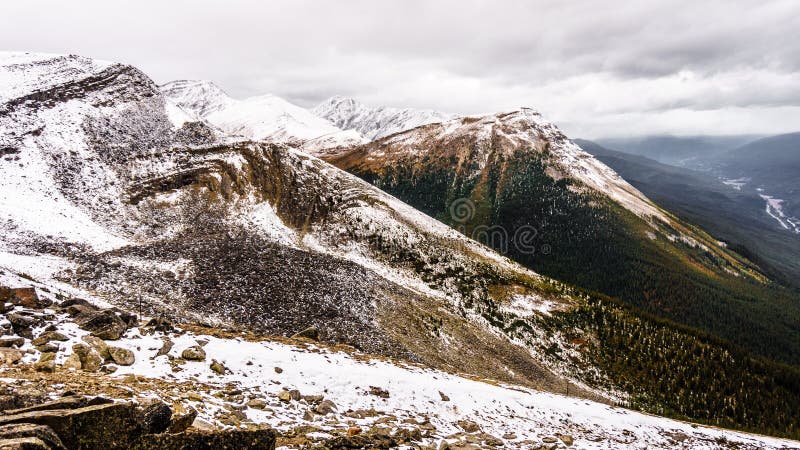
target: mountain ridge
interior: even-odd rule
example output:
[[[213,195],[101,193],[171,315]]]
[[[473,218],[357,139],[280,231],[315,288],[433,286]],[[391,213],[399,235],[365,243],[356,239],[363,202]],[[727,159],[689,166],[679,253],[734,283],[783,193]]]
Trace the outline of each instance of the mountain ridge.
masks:
[[[4,283],[27,281],[77,304],[81,298],[188,327],[200,322],[225,334],[226,328],[287,337],[312,325],[325,345],[353,345],[360,350],[448,371],[604,401],[713,424],[797,435],[795,373],[763,361],[701,333],[661,322],[605,298],[533,272],[370,184],[296,148],[283,144],[234,138],[203,121],[176,119],[169,100],[147,76],[128,65],[88,68],[54,87],[38,85],[3,104],[0,126],[5,153],[0,160],[4,176],[0,181],[0,264]],[[643,209],[656,208],[572,146],[564,138],[529,111],[519,114],[536,122],[529,130],[499,127],[493,136],[511,155],[524,136],[536,136],[535,152],[549,152],[557,163],[577,161],[574,167],[553,167],[561,179],[541,185],[577,202],[589,194],[585,183],[566,190],[572,171],[599,186],[606,183]],[[48,56],[29,57],[30,70],[38,66],[61,71],[63,63]],[[547,208],[593,208],[590,202],[573,205],[545,195]],[[236,365],[237,375],[220,374],[220,384],[254,372]],[[70,374],[62,366],[68,352],[59,349],[55,374]],[[651,347],[653,341],[637,339],[644,333],[658,336],[661,352]],[[506,120],[526,128],[526,121],[513,114],[490,121]],[[508,181],[525,181],[516,174],[524,165],[507,170]],[[443,125],[428,124],[413,132],[439,130]],[[747,269],[740,262],[724,260],[732,270]],[[693,375],[710,371],[722,375],[706,379]],[[629,221],[640,216],[620,206]],[[227,350],[241,343],[234,339],[223,344]],[[661,442],[662,431],[653,431],[653,442]],[[730,409],[729,396],[743,406]],[[28,361],[44,353],[33,348]],[[480,150],[465,139],[469,152]],[[695,351],[714,356],[696,359]],[[664,365],[663,357],[682,364]],[[214,340],[215,358],[222,344]],[[516,437],[501,441],[516,446]]]
[[[311,112],[330,121],[340,128],[346,130],[355,130],[370,141],[430,123],[441,122],[458,116],[444,113],[432,110],[423,110],[408,108],[376,107],[370,107],[354,99],[341,96],[334,96],[314,107]]]

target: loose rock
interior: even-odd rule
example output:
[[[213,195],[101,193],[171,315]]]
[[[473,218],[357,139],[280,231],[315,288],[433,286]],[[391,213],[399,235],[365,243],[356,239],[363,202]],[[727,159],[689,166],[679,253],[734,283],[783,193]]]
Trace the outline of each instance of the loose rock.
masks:
[[[128,326],[126,322],[121,318],[112,310],[102,310],[91,315],[87,318],[79,322],[80,327],[86,331],[90,331],[92,335],[105,340],[119,340],[127,330]]]
[[[192,346],[182,351],[181,355],[184,359],[192,361],[204,361],[206,358],[206,354],[202,347],[198,346]]]
[[[129,366],[135,363],[135,354],[130,350],[122,348],[108,346],[108,352],[112,360],[117,364],[123,366]]]

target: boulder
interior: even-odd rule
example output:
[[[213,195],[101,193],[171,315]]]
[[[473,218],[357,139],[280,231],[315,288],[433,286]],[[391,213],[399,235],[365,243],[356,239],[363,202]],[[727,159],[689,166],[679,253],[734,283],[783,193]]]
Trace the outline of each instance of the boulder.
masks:
[[[270,450],[275,450],[276,433],[270,429],[258,429],[244,430],[238,429],[236,430],[225,430],[205,432],[184,432],[173,434],[154,434],[142,436],[135,444],[131,446],[131,450]]]
[[[72,369],[79,370],[83,367],[80,358],[80,357],[77,353],[73,353],[69,355],[63,364],[63,369]]]
[[[315,341],[319,341],[319,333],[317,328],[312,326],[305,329],[297,333],[292,336],[293,339],[307,339]]]
[[[124,402],[115,404],[97,405],[68,410],[57,410],[35,411],[13,415],[0,416],[0,425],[28,423],[48,426],[59,436],[65,447],[72,449],[98,449],[121,450],[130,448],[130,444],[135,441],[142,435],[143,427],[136,406]]]
[[[78,355],[81,365],[81,369],[88,372],[95,372],[99,371],[103,363],[103,360],[95,349],[85,344],[75,344],[73,347],[73,352]]]
[[[55,372],[56,365],[55,362],[55,353],[50,352],[48,353],[42,353],[37,363],[35,363],[34,367],[36,371],[43,372],[51,373]]]
[[[99,309],[85,301],[81,300],[82,303],[74,303],[63,307],[69,315],[75,319],[76,321],[87,320],[93,315],[98,312]]]
[[[246,406],[253,409],[263,410],[267,405],[266,401],[265,401],[261,399],[252,399],[246,403]]]
[[[330,414],[336,412],[337,407],[336,407],[335,403],[330,400],[326,399],[323,400],[313,408],[314,412],[321,415],[325,415]]]
[[[556,437],[557,437],[567,446],[572,446],[574,442],[574,438],[572,436],[564,434],[557,434]]]
[[[159,399],[151,399],[141,404],[141,419],[145,434],[154,434],[161,433],[167,430],[171,424],[172,411],[168,405]]]
[[[101,339],[95,336],[90,335],[86,335],[82,337],[83,341],[88,344],[99,354],[101,358],[106,359],[110,359],[109,346]]]
[[[221,363],[214,359],[213,359],[211,364],[210,367],[212,371],[220,375],[224,375],[230,371]]]
[[[35,348],[40,352],[45,353],[55,353],[59,351],[60,350],[60,346],[56,344],[49,342],[41,345],[37,345]]]
[[[163,345],[155,355],[150,359],[154,359],[160,356],[166,355],[170,352],[174,345],[173,341],[168,337],[164,336],[162,339]]]
[[[360,434],[349,436],[339,436],[326,440],[324,443],[325,448],[332,450],[357,449],[363,448],[378,449],[387,449],[396,447],[396,444],[392,437],[381,433],[369,433],[365,434]]]
[[[52,341],[61,341],[59,342],[67,341],[69,338],[63,334],[55,331],[45,331],[38,336],[32,340],[32,344],[36,346],[46,344]]]
[[[42,309],[51,306],[53,302],[45,298],[39,298],[35,288],[30,287],[26,288],[16,288],[12,289],[12,296],[8,299],[12,304],[34,309]]]
[[[22,438],[0,439],[0,450],[51,450],[52,447],[48,446],[47,443],[36,437],[24,437]]]
[[[390,393],[385,389],[378,387],[374,386],[370,386],[370,395],[378,396],[379,397],[384,398],[388,398],[390,397]]]
[[[7,348],[16,347],[18,348],[23,346],[25,342],[24,338],[16,336],[5,336],[0,338],[0,348]]]
[[[117,364],[123,366],[129,366],[135,363],[135,354],[130,350],[122,348],[109,346],[108,351],[112,360]]]
[[[67,395],[57,400],[41,403],[27,407],[4,411],[5,414],[10,415],[22,414],[35,411],[56,410],[76,409],[96,405],[110,404],[114,401],[101,397],[87,397],[75,395]]]
[[[14,333],[25,338],[33,338],[31,327],[38,325],[41,321],[36,318],[29,315],[22,314],[18,312],[6,314],[6,319],[11,323]]]
[[[97,312],[86,318],[79,321],[79,326],[83,329],[90,332],[94,336],[104,340],[117,340],[121,338],[127,330],[128,326],[126,322],[121,318],[112,310],[107,309]]]
[[[460,420],[456,422],[457,427],[458,426],[466,432],[471,433],[480,432],[480,426],[476,423],[472,421],[468,420]]]
[[[185,360],[194,361],[204,361],[206,358],[206,354],[202,347],[198,346],[192,346],[183,350],[181,355]]]
[[[0,426],[0,441],[10,439],[33,438],[38,439],[44,446],[43,448],[55,450],[66,450],[60,439],[53,430],[46,426],[33,424],[12,424],[8,425]]]
[[[4,365],[6,366],[14,364],[21,360],[23,356],[22,352],[19,350],[11,348],[0,348],[0,365]]]

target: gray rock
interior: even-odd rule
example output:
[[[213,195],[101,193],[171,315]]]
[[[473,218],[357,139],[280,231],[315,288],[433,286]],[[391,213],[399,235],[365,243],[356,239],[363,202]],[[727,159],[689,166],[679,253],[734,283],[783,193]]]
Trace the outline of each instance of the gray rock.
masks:
[[[47,444],[47,443],[36,437],[21,437],[23,438],[0,439],[0,450],[50,450],[53,448]]]
[[[325,415],[330,414],[336,412],[337,408],[334,402],[330,401],[332,400],[325,399],[315,406],[313,409],[314,412],[321,415]]]
[[[93,314],[79,322],[79,326],[86,331],[90,331],[92,335],[105,340],[117,340],[121,338],[127,330],[128,326],[126,322],[121,318],[112,310],[103,310]]]
[[[95,372],[99,371],[103,363],[103,360],[94,348],[85,344],[75,344],[73,347],[73,352],[77,354],[81,363],[81,369],[88,372]]]
[[[135,363],[135,354],[130,350],[122,348],[109,346],[108,351],[112,360],[117,364],[123,366],[129,366]]]
[[[38,362],[34,366],[35,370],[40,372],[44,372],[51,373],[55,371],[55,353],[43,353],[41,354]]]
[[[63,334],[55,331],[47,331],[42,333],[34,339],[32,340],[32,344],[36,346],[42,345],[48,343],[52,341],[67,341],[69,338]]]
[[[108,345],[101,339],[95,336],[90,335],[86,335],[82,337],[83,341],[88,344],[97,351],[101,358],[106,359],[110,359],[111,357]]]

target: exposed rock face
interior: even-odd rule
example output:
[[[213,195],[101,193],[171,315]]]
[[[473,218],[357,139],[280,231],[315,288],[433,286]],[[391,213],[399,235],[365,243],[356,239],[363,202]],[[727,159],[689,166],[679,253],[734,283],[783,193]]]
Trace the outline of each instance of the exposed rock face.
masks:
[[[141,405],[129,403],[111,403],[107,399],[72,396],[22,409],[5,411],[4,415],[0,413],[0,449],[73,450],[132,449],[265,449],[274,450],[275,433],[268,429],[203,432],[187,432],[186,429],[197,414],[195,410],[172,421],[172,410],[161,400],[150,400]],[[169,434],[162,434],[169,429]]]
[[[46,426],[52,429],[61,439],[64,445],[69,449],[127,449],[132,442],[142,434],[142,426],[138,418],[135,405],[126,404],[111,404],[92,406],[70,410],[53,410],[35,411],[6,416],[0,416],[0,425],[17,424],[33,424]]]
[[[248,450],[252,449],[265,450],[273,450],[275,446],[275,434],[272,430],[261,429],[257,430],[234,430],[222,432],[183,432],[175,434],[145,435],[130,448],[134,450],[218,450],[222,449],[231,450]]]

